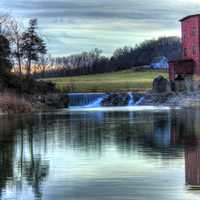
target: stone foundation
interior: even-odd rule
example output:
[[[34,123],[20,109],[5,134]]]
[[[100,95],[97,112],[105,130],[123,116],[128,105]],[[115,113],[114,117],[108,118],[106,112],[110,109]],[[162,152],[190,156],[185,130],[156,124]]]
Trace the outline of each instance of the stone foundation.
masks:
[[[179,80],[171,81],[171,88],[173,92],[186,92],[199,91],[200,89],[200,81],[198,81],[190,79],[185,79],[183,80]]]
[[[171,91],[170,82],[162,76],[160,76],[156,77],[153,81],[153,92],[156,93],[160,93],[158,94],[163,93],[170,93]]]

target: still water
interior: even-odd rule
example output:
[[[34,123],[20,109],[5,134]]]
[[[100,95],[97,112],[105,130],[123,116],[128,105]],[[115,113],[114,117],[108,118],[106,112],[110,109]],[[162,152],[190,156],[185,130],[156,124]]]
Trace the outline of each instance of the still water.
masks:
[[[177,109],[173,110],[167,109],[133,110],[108,110],[84,111],[79,110],[73,111],[65,110],[57,112],[13,117],[2,117],[0,121],[0,199],[25,200],[41,199],[48,200],[200,200],[200,190],[197,189],[200,184],[200,109],[197,108],[191,109]]]

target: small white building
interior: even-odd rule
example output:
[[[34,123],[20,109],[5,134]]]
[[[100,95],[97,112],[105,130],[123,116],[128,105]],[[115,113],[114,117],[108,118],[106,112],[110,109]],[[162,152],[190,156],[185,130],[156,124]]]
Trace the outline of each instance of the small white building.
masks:
[[[162,56],[160,57],[158,57],[154,58],[150,65],[151,68],[154,69],[168,69],[169,68],[168,59],[166,57]]]

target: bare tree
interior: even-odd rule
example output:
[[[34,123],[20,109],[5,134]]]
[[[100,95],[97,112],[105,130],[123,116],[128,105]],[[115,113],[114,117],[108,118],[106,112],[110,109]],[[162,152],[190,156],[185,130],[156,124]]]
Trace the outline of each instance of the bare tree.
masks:
[[[22,25],[21,25],[15,20],[11,18],[7,21],[8,35],[9,39],[12,44],[13,49],[13,53],[16,59],[18,66],[19,70],[19,74],[22,75],[22,55],[21,51],[22,37]]]
[[[0,16],[0,31],[2,35],[6,36],[6,37],[10,42],[12,53],[15,59],[18,66],[19,71],[18,69],[20,76],[22,73],[22,55],[20,49],[21,44],[22,40],[21,41],[22,31],[22,25],[17,21],[13,18],[7,14],[4,15]]]
[[[35,66],[35,70],[33,71],[36,71],[42,74],[43,78],[44,76],[46,71],[51,69],[52,66],[51,63],[52,58],[50,54],[46,55],[42,54],[39,58],[36,65]]]
[[[0,15],[0,26],[2,29],[2,25],[5,24],[8,19],[9,15],[7,14],[2,14],[4,15]]]

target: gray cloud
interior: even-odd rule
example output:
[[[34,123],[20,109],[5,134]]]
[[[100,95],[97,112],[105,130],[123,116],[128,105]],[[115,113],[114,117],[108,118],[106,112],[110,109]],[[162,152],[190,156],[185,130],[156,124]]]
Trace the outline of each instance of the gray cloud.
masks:
[[[79,52],[82,50],[89,50],[89,48],[98,47],[103,49],[109,55],[114,49],[120,45],[133,45],[143,40],[164,35],[176,35],[180,34],[178,20],[186,15],[198,12],[200,5],[199,0],[161,0],[123,0],[125,1],[117,0],[43,0],[1,0],[0,7],[4,8],[4,11],[10,11],[18,17],[26,21],[28,18],[35,17],[39,18],[42,31],[48,39],[49,47],[54,54],[67,54],[71,52]]]

